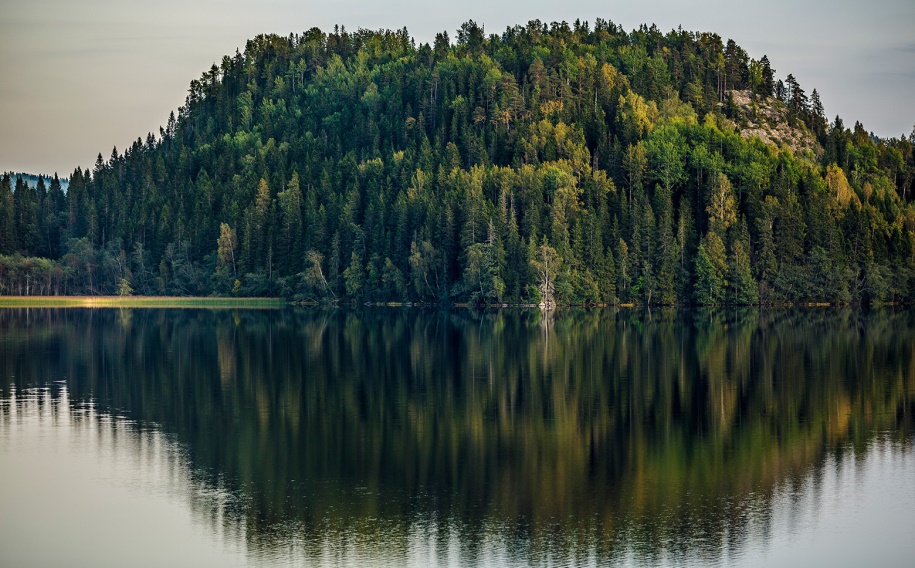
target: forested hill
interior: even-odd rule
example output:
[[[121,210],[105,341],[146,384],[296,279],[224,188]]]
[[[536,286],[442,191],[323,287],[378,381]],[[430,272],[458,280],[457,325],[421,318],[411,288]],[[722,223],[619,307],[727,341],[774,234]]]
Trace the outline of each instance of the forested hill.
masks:
[[[915,295],[915,207],[912,203],[913,138],[878,140],[857,123],[848,129],[840,118],[828,121],[816,90],[808,93],[791,74],[782,81],[764,56],[758,60],[716,34],[641,28],[631,33],[600,19],[593,25],[528,23],[491,36],[471,21],[461,26],[454,41],[442,32],[432,44],[416,45],[406,31],[310,32],[287,37],[259,36],[191,83],[186,103],[162,130],[70,176],[70,188],[0,184],[0,293],[101,293],[267,295],[348,301],[524,302],[707,304],[795,301],[870,302],[912,300]]]

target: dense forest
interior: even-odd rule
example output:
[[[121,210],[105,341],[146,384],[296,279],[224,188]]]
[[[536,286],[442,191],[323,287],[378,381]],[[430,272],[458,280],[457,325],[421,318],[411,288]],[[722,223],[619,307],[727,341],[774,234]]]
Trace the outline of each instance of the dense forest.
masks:
[[[859,122],[848,128],[840,117],[828,120],[816,89],[808,94],[792,74],[781,81],[766,56],[755,60],[734,42],[712,34],[642,27],[630,33],[610,22],[531,23],[488,36],[473,20],[461,25],[454,42],[446,32],[419,47],[406,31],[311,31],[287,37],[259,36],[191,82],[186,102],[160,131],[71,174],[66,192],[56,176],[33,187],[5,176],[0,183],[0,294],[274,295],[319,301],[356,301],[696,304],[748,304],[793,301],[856,302],[911,301],[915,295],[915,205],[912,200],[915,134],[886,140],[872,136]]]

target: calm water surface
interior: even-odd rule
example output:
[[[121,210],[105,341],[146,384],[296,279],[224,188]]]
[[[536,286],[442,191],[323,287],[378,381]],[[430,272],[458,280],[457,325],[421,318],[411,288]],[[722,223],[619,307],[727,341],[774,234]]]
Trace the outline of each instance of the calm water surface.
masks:
[[[915,312],[820,310],[703,312],[564,311],[548,318],[537,312],[308,311],[0,309],[0,566],[717,566],[915,566],[915,437]]]

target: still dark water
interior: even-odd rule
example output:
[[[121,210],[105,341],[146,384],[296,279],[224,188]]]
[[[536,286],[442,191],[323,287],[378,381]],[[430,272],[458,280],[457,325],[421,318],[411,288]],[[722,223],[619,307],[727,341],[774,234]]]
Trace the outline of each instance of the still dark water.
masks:
[[[0,309],[0,566],[854,566],[915,567],[915,311],[808,310],[703,312],[563,311],[548,317],[536,312],[308,311]]]

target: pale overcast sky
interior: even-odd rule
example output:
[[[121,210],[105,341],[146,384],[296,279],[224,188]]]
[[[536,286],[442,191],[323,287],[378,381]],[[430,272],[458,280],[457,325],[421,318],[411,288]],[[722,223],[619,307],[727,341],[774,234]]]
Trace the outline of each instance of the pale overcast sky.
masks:
[[[648,0],[619,2],[610,0],[513,1],[495,0],[300,1],[286,0],[0,0],[0,170],[69,174],[78,165],[91,166],[100,151],[107,159],[113,145],[120,149],[164,124],[170,111],[182,104],[190,81],[257,34],[301,32],[315,26],[327,31],[338,23],[350,29],[406,28],[420,42],[430,41],[438,31],[447,30],[453,39],[460,23],[473,18],[489,33],[501,33],[505,27],[535,19],[545,21],[609,19],[629,30],[643,23],[655,23],[665,32],[680,25],[690,31],[712,31],[736,41],[755,59],[767,53],[780,78],[792,72],[808,93],[817,87],[830,118],[839,113],[849,126],[858,120],[881,137],[909,135],[915,122],[915,3],[911,0],[834,1],[788,0]]]

